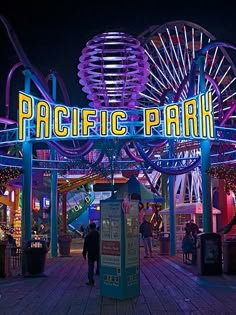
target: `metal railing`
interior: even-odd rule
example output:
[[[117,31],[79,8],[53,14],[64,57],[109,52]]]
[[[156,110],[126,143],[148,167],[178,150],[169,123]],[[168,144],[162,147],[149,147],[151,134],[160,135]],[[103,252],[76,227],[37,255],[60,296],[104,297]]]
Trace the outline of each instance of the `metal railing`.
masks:
[[[21,275],[22,271],[22,248],[9,245],[7,246],[6,247],[5,253],[6,257],[6,261],[8,264],[8,266],[6,266],[6,276],[14,276]]]
[[[10,250],[10,269],[11,273],[17,271],[17,272],[21,272],[22,262],[22,248],[20,247],[11,247]]]

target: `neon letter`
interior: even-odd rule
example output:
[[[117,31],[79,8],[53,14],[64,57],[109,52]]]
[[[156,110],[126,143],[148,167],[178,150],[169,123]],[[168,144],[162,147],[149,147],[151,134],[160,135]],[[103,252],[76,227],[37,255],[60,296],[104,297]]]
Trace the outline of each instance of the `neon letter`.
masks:
[[[127,127],[118,127],[119,120],[123,120],[123,121],[127,119],[127,115],[126,112],[122,111],[113,111],[115,112],[111,113],[111,132],[116,136],[120,136],[125,135],[127,131]]]
[[[214,127],[213,120],[212,101],[212,94],[209,90],[206,95],[200,95],[200,104],[201,124],[201,134],[203,138],[207,138],[206,137],[210,138],[214,138]]]
[[[33,116],[34,113],[33,102],[32,98],[28,95],[24,94],[20,92],[19,95],[19,115],[18,140],[25,140],[26,132],[26,120],[31,120]],[[31,134],[29,133],[28,133],[29,135]]]
[[[63,117],[66,118],[70,117],[69,116],[69,111],[67,107],[60,105],[59,106],[55,106],[54,111],[54,132],[56,136],[60,137],[64,137],[68,136],[69,132],[68,127],[65,126],[61,128],[60,127],[62,123],[62,121],[61,123]]]
[[[40,101],[37,103],[36,112],[36,138],[49,138],[51,133],[51,125],[50,123],[51,119],[50,115],[51,117],[50,105],[45,101]]]
[[[72,118],[71,116],[72,126],[72,130],[71,132],[72,136],[79,136],[79,108],[72,108],[71,110],[71,114]]]
[[[171,105],[167,105],[164,107],[164,111],[165,129],[165,135],[170,137],[171,136],[177,137],[180,136],[180,131],[179,112],[179,106],[176,104],[169,104]]]
[[[199,136],[198,132],[197,113],[197,103],[195,98],[193,98],[183,102],[183,110],[182,114],[183,124],[183,135],[187,137],[194,136],[192,137],[197,137]]]
[[[103,110],[101,110],[100,115],[100,135],[102,136],[106,136],[108,131],[108,115],[107,111]]]
[[[155,108],[151,108],[149,109],[145,109],[144,112],[144,136],[151,136],[152,134],[152,128],[155,127],[156,127],[160,124],[159,109]]]
[[[89,134],[89,130],[90,128],[95,126],[95,121],[89,120],[90,116],[96,116],[96,110],[90,109],[86,109],[82,110],[82,136],[88,136]]]

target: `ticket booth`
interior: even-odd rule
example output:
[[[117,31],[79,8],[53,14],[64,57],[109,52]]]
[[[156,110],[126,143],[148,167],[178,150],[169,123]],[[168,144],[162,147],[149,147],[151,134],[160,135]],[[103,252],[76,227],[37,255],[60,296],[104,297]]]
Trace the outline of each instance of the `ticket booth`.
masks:
[[[108,199],[100,202],[100,286],[100,290],[101,296],[109,297],[119,299],[126,299],[140,295],[140,293],[139,238],[138,205],[138,201],[131,201],[124,206],[123,200],[114,200]]]
[[[175,209],[176,217],[176,249],[182,251],[181,247],[182,245],[182,241],[185,234],[185,228],[186,222],[190,221],[192,218],[194,221],[198,226],[201,232],[202,230],[203,232],[203,220],[202,207],[202,203],[185,203],[183,204],[177,204]],[[168,232],[170,231],[169,220],[169,208],[167,208],[160,211],[160,214],[163,216],[164,232]],[[212,209],[213,221],[213,232],[217,232],[217,221],[216,216],[221,214],[220,210],[213,207]]]

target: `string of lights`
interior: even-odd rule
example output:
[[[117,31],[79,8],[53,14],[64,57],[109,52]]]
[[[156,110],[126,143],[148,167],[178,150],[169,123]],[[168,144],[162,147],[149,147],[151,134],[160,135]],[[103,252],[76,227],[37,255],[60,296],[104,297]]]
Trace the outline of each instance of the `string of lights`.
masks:
[[[213,167],[209,168],[206,172],[208,175],[214,178],[216,178],[224,180],[225,184],[224,188],[225,192],[229,195],[231,190],[235,195],[236,193],[236,170],[234,167],[225,165],[220,165],[222,166]]]
[[[0,170],[0,195],[3,194],[4,194],[6,187],[10,181],[11,180],[16,178],[22,174],[23,170],[18,168],[12,167],[6,167],[1,169]]]

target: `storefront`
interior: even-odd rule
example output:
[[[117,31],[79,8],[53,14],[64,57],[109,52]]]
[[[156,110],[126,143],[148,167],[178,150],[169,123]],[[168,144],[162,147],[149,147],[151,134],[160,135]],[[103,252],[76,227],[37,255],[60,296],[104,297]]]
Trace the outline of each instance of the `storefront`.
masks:
[[[202,207],[202,203],[183,203],[185,204],[180,204],[176,205],[175,211],[176,215],[176,246],[177,250],[181,250],[182,240],[185,234],[185,227],[186,223],[192,219],[194,220],[194,221],[198,226],[201,231],[203,231],[203,220]],[[160,213],[163,217],[164,229],[165,233],[170,231],[169,220],[169,208],[167,208],[162,210],[161,209]],[[217,232],[218,228],[217,223],[217,218],[216,216],[221,214],[220,210],[213,207],[212,210],[213,217],[212,218],[213,228],[213,232]]]

